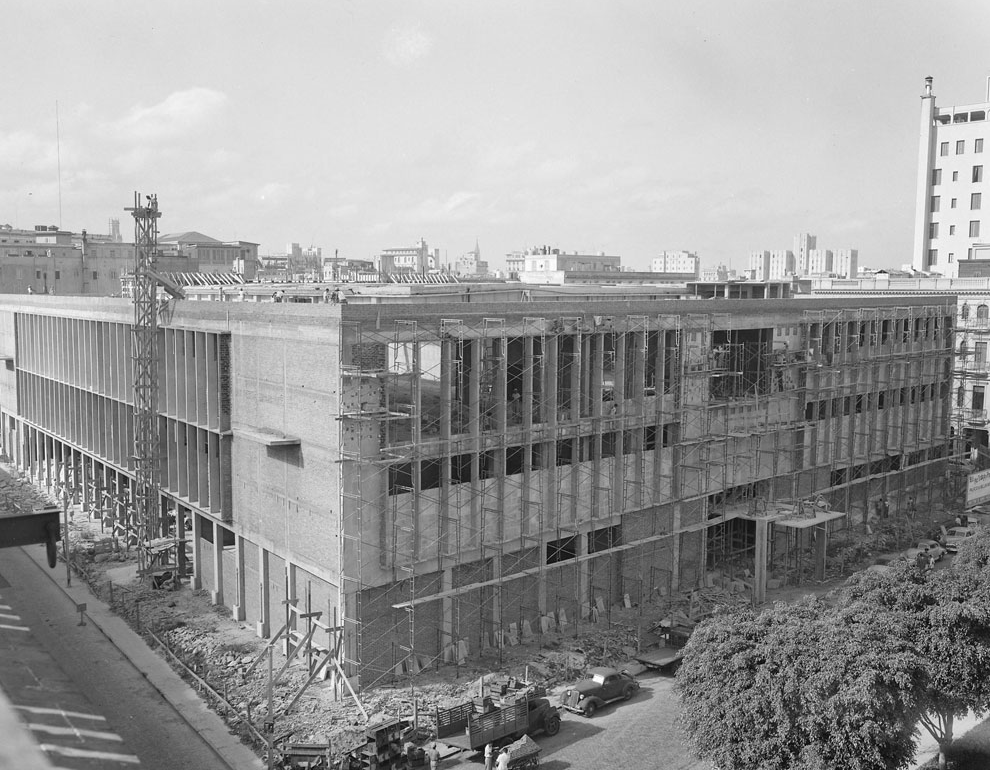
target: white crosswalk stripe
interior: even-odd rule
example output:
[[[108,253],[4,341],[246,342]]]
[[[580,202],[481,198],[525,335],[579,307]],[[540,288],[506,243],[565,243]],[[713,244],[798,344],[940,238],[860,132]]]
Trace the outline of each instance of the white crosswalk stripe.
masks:
[[[56,754],[69,758],[88,759],[97,759],[110,762],[117,762],[127,764],[139,764],[139,758],[135,755],[123,754],[117,753],[60,746],[55,744],[41,743],[40,748],[46,752]]]
[[[68,719],[85,719],[96,720],[106,722],[106,718],[102,715],[71,711],[55,708],[15,705],[15,708],[34,714],[58,715]]]
[[[46,733],[52,735],[65,735],[93,739],[115,741],[121,742],[122,738],[115,733],[104,731],[82,729],[70,726],[60,726],[29,723],[29,728],[33,731]]]
[[[30,632],[31,628],[24,626],[17,626],[6,624],[0,624],[0,629],[8,630],[12,630],[26,632]]]

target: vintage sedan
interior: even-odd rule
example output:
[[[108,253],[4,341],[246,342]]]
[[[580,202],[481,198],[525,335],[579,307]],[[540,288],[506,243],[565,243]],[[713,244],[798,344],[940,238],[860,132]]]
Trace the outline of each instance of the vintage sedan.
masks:
[[[958,551],[959,545],[968,538],[973,536],[977,533],[975,529],[967,526],[955,526],[947,530],[943,539],[945,549],[950,553],[954,553]]]
[[[640,689],[640,685],[632,675],[625,671],[604,667],[589,668],[590,677],[567,689],[561,696],[561,706],[570,711],[590,717],[601,707],[617,700],[629,700]]]

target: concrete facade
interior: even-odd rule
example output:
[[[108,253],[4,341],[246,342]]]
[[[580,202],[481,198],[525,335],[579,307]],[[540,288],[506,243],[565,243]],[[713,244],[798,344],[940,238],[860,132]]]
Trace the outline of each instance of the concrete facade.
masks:
[[[942,477],[947,450],[954,301],[930,299],[782,300],[649,300],[584,289],[582,301],[485,301],[476,293],[432,293],[424,286],[420,302],[335,304],[174,302],[160,332],[162,504],[189,522],[194,584],[267,636],[284,621],[286,597],[341,623],[347,664],[365,687],[430,661],[489,646],[626,601],[641,602],[702,585],[707,571],[732,558],[731,538],[753,539],[752,517],[777,501],[821,497],[859,522],[877,496]],[[0,297],[0,436],[4,452],[37,480],[65,489],[97,515],[112,519],[128,507],[131,483],[130,304],[123,300]]]

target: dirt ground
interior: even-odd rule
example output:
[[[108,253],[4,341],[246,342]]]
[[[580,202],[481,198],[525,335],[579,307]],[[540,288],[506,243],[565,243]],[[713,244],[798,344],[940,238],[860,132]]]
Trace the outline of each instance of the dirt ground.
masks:
[[[287,665],[283,643],[276,644],[272,658],[273,678],[270,721],[266,641],[257,637],[253,626],[232,620],[228,608],[211,605],[209,593],[183,586],[176,590],[154,587],[137,576],[137,553],[101,530],[100,523],[73,506],[70,510],[70,558],[76,574],[87,582],[93,591],[153,644],[162,643],[181,663],[166,655],[175,668],[196,687],[242,739],[263,755],[265,745],[259,738],[266,722],[274,721],[274,736],[283,744],[329,744],[333,756],[352,750],[365,743],[366,713],[370,723],[393,718],[416,720],[423,739],[433,730],[435,707],[459,703],[477,693],[482,677],[503,681],[510,676],[545,683],[548,689],[580,678],[588,665],[614,665],[636,671],[635,654],[661,641],[656,632],[661,619],[681,623],[722,606],[750,603],[745,573],[708,576],[705,587],[690,596],[668,597],[660,603],[634,607],[612,606],[600,623],[575,623],[542,637],[542,647],[533,642],[484,651],[462,666],[438,665],[359,694],[361,709],[342,685],[318,678],[306,687],[310,668],[304,653]],[[789,601],[809,593],[824,593],[838,586],[855,569],[872,564],[878,553],[901,541],[900,549],[931,525],[930,518],[909,532],[892,532],[878,525],[870,548],[835,543],[836,554],[846,547],[824,582],[774,587],[769,593],[770,600]],[[10,465],[0,462],[0,498],[23,507],[55,500],[33,486]],[[987,768],[990,726],[983,725],[956,745],[960,768]],[[975,750],[981,758],[979,765],[961,763]],[[298,700],[287,714],[283,709],[298,695]]]

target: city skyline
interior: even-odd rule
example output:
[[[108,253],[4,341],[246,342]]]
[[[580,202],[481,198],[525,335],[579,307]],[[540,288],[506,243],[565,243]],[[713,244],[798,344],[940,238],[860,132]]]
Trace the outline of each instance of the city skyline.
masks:
[[[43,223],[100,232],[108,219],[118,217],[126,240],[131,230],[124,211],[135,190],[160,196],[163,232],[198,230],[219,239],[259,241],[262,253],[278,253],[291,241],[358,259],[424,238],[450,262],[480,242],[483,257],[497,269],[507,253],[546,243],[570,252],[619,254],[626,266],[644,269],[660,251],[697,251],[705,265],[724,263],[741,271],[751,250],[786,248],[796,232],[817,233],[830,248],[857,248],[861,264],[894,269],[911,261],[918,138],[917,113],[925,76],[932,75],[939,105],[976,103],[987,98],[981,40],[990,11],[978,3],[948,2],[935,13],[920,4],[697,3],[684,7],[666,3],[332,4],[300,3],[284,9],[266,2],[201,8],[184,1],[162,6],[63,5],[53,21],[51,8],[18,0],[9,6],[5,90],[10,106],[0,117],[0,222],[26,228]]]

